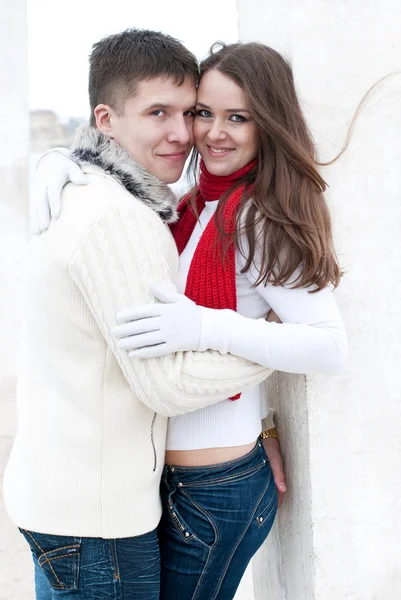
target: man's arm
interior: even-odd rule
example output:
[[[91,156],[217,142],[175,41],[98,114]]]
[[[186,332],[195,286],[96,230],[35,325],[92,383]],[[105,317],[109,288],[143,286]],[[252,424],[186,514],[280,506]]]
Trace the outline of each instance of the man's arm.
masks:
[[[222,356],[217,352],[181,352],[147,360],[129,359],[126,351],[119,348],[111,333],[116,326],[116,313],[127,308],[156,301],[150,290],[152,282],[157,281],[169,286],[173,289],[178,267],[178,255],[170,233],[153,211],[136,202],[132,210],[109,209],[98,218],[85,234],[69,263],[69,273],[81,292],[93,315],[110,349],[137,397],[150,408],[161,414],[172,416],[198,409],[222,400],[264,380],[273,371],[230,355]]]

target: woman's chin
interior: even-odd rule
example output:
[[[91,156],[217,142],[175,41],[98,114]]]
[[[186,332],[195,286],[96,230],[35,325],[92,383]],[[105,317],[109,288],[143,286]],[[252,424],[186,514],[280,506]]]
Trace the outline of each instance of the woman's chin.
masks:
[[[214,160],[207,160],[203,159],[205,164],[206,168],[210,174],[217,176],[226,176],[230,175],[238,169],[226,163],[221,162],[220,164]]]

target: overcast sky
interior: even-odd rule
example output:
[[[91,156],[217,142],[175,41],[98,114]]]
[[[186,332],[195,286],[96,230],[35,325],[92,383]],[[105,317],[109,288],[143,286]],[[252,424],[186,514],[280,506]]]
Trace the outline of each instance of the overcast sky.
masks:
[[[198,2],[186,2],[181,0],[28,0],[28,43],[30,86],[30,105],[32,109],[43,108],[51,109],[63,116],[73,115],[86,117],[88,113],[87,91],[88,59],[92,44],[105,36],[130,27],[148,28],[162,31],[180,39],[188,48],[200,58],[205,55],[212,42],[219,40],[233,42],[238,39],[236,0],[202,0]]]

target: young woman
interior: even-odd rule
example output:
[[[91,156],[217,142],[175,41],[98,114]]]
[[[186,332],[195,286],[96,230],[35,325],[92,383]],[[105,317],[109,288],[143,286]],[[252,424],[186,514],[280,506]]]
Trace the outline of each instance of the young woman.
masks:
[[[125,312],[123,323],[115,333],[132,357],[146,358],[193,347],[193,316],[202,311],[201,351],[208,348],[238,355],[269,367],[292,373],[337,373],[343,367],[347,352],[346,334],[332,294],[342,275],[333,250],[330,217],[324,197],[325,183],[318,172],[314,147],[297,98],[290,66],[276,51],[258,43],[213,46],[210,56],[202,63],[194,127],[196,148],[202,157],[199,182],[181,204],[179,221],[172,230],[181,256],[178,288],[184,297],[155,288],[155,294],[163,302]],[[162,563],[162,599],[190,600],[227,600],[233,598],[248,562],[266,538],[272,526],[277,506],[277,493],[260,436],[263,398],[259,386],[214,406],[170,419],[165,466],[161,488],[164,512],[159,529]],[[264,318],[272,308],[283,323],[269,323]],[[191,164],[196,169],[197,154]]]

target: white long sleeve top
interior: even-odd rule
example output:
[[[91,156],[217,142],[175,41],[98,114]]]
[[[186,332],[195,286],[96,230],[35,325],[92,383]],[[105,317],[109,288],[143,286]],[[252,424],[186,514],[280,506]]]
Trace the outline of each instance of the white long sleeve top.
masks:
[[[293,373],[318,373],[335,374],[343,368],[347,354],[347,338],[331,287],[313,294],[307,289],[294,289],[289,286],[260,285],[253,287],[258,277],[258,256],[249,272],[244,274],[240,273],[245,264],[246,247],[244,241],[241,252],[236,250],[236,274],[237,312],[226,310],[202,309],[202,329],[201,350],[212,348],[223,354],[229,352],[277,370]],[[263,385],[257,385],[242,392],[241,398],[235,401],[228,400],[169,420],[167,443],[167,450],[185,450],[244,445],[255,441],[261,430],[261,420],[267,415],[268,403]],[[183,294],[192,258],[202,233],[215,212],[219,201],[207,203],[186,247],[181,255],[178,282],[178,290]],[[283,324],[265,322],[265,318],[271,307],[280,318]]]

